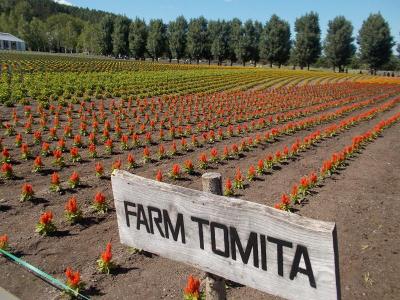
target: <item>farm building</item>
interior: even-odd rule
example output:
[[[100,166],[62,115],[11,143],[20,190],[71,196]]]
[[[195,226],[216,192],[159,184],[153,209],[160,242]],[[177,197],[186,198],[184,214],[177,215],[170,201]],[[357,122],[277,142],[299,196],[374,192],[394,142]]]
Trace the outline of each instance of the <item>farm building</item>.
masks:
[[[24,51],[26,50],[25,43],[24,41],[8,33],[4,33],[0,32],[0,50],[13,50]]]

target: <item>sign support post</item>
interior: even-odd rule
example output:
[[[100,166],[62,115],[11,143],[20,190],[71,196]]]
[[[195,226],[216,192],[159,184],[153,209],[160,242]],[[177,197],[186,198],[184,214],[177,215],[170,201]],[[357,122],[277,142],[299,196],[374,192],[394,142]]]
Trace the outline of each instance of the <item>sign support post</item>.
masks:
[[[206,300],[225,300],[226,298],[225,279],[214,274],[206,272]],[[221,174],[217,173],[213,173],[209,172],[211,173],[206,173],[202,175],[202,187],[204,192],[206,192],[218,195],[222,195],[222,178]]]

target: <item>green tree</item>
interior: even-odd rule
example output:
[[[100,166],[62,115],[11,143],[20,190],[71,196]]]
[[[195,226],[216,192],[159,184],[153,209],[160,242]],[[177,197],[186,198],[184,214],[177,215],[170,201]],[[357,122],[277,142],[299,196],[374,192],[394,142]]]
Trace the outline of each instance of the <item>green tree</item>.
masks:
[[[260,50],[259,46],[261,38],[262,33],[263,31],[263,27],[262,23],[258,21],[254,21],[254,35],[250,51],[250,59],[253,61],[254,65],[255,66],[256,66],[260,59]]]
[[[81,33],[78,40],[78,47],[81,52],[85,52],[89,54],[100,54],[101,52],[100,41],[99,36],[100,38],[100,29],[99,24],[92,24],[88,22],[86,22],[84,28]]]
[[[394,45],[393,38],[391,35],[389,25],[379,12],[376,14],[371,14],[363,23],[356,41],[360,47],[360,57],[363,62],[367,64],[372,74],[377,71],[376,70],[389,61],[392,54],[392,48]]]
[[[101,19],[100,24],[100,34],[99,38],[100,42],[100,50],[101,54],[106,55],[111,55],[113,52],[113,44],[112,37],[114,28],[114,24],[113,19],[111,15],[106,15]]]
[[[245,32],[240,20],[236,19],[234,19],[232,23],[232,48],[236,59],[242,62],[243,66],[245,65],[247,58],[247,40],[245,36]]]
[[[315,63],[321,53],[320,32],[319,22],[319,18],[318,14],[314,12],[311,12],[297,19],[295,23],[296,38],[295,45],[295,53],[297,62],[302,69],[305,65],[309,69],[310,64]]]
[[[210,56],[210,47],[207,24],[208,25],[206,18],[202,17],[191,19],[188,26],[187,43],[187,49],[190,59],[195,59],[198,64],[199,60],[204,57]]]
[[[343,67],[349,63],[351,58],[355,52],[355,47],[353,43],[354,39],[352,36],[353,32],[353,27],[350,21],[346,20],[344,16],[339,16],[329,21],[328,26],[327,35],[324,44],[324,50],[326,57],[329,62],[333,67],[334,71],[336,66],[339,68],[339,72],[343,72]]]
[[[130,53],[136,60],[140,59],[144,59],[146,50],[146,47],[148,32],[146,24],[144,20],[137,18],[130,24],[129,37],[129,45]]]
[[[230,39],[230,25],[225,21],[216,20],[218,21],[210,21],[208,27],[211,44],[211,53],[214,59],[218,61],[218,65],[221,65],[224,59],[228,58],[230,49],[229,47]]]
[[[228,27],[229,31],[229,42],[228,47],[229,45],[228,53],[228,57],[230,61],[230,65],[232,66],[234,62],[236,62],[238,59],[235,52],[235,47],[237,43],[236,38],[237,38],[237,34],[236,34],[240,27],[241,25],[241,21],[237,18],[235,18],[230,21],[227,22]]]
[[[178,63],[179,63],[181,59],[185,56],[187,43],[187,37],[188,25],[186,19],[182,16],[178,16],[175,21],[171,21],[168,26],[167,33],[168,44],[171,56],[176,58]]]
[[[29,47],[34,51],[47,51],[49,50],[48,41],[47,31],[47,27],[46,23],[35,17],[34,17],[30,23],[29,25],[30,27],[29,31],[30,35],[28,43],[29,43]]]
[[[114,21],[114,28],[112,36],[113,48],[113,53],[115,57],[120,56],[125,56],[129,55],[129,32],[130,20],[127,18],[122,16],[118,16]]]
[[[146,48],[153,61],[156,60],[164,53],[166,46],[165,41],[166,43],[166,27],[165,25],[161,19],[152,19],[149,23],[149,28]]]
[[[47,19],[48,31],[47,33],[49,42],[50,49],[56,52],[72,52],[76,51],[77,41],[83,27],[83,24],[81,20],[70,15],[66,14],[57,14],[52,16]]]
[[[260,41],[260,49],[261,57],[269,62],[271,68],[274,62],[280,66],[288,61],[290,55],[291,43],[290,36],[291,36],[289,23],[281,19],[276,15],[274,13],[266,24],[262,33]]]

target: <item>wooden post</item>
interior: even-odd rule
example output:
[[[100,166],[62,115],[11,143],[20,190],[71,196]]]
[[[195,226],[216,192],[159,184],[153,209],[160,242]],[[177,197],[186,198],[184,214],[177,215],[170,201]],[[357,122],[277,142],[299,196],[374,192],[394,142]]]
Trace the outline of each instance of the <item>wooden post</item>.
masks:
[[[206,272],[206,300],[225,300],[226,298],[225,279],[214,274]],[[222,195],[222,178],[221,174],[217,173],[210,172],[202,175],[202,187],[204,192],[206,192],[218,195]]]

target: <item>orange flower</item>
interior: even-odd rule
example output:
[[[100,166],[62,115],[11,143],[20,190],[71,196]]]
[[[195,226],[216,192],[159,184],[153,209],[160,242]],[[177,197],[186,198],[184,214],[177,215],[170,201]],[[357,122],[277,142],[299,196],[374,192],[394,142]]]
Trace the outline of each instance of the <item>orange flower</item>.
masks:
[[[252,164],[249,168],[247,175],[248,180],[251,181],[254,179],[256,172],[255,168]]]
[[[143,150],[143,159],[144,163],[150,162],[151,158],[150,157],[150,151],[148,147],[146,146]]]
[[[70,288],[76,290],[78,287],[79,289],[80,281],[80,274],[78,271],[74,272],[70,267],[67,267],[65,274],[67,278],[67,284]]]
[[[101,254],[101,258],[105,263],[109,263],[111,261],[112,257],[111,247],[111,243],[107,243],[106,248],[106,250]]]
[[[101,177],[103,175],[104,171],[104,169],[101,163],[96,163],[95,167],[96,175],[97,177]]]
[[[8,238],[7,234],[3,234],[5,235],[0,236],[0,249],[5,250],[7,250],[8,246]]]
[[[199,166],[202,169],[207,169],[208,163],[207,157],[205,153],[202,153],[199,158],[200,163]]]
[[[68,213],[74,214],[77,213],[78,209],[77,201],[75,195],[68,200],[66,206],[65,204],[65,209],[67,212]]]
[[[41,224],[46,225],[51,223],[53,218],[53,215],[51,211],[46,211],[48,212],[44,212],[40,217],[39,222]]]
[[[281,198],[281,202],[285,205],[286,205],[290,204],[290,200],[288,196],[286,194],[282,194]]]
[[[228,178],[227,177],[225,184],[225,188],[224,195],[227,196],[232,196],[234,193],[232,187],[233,187],[232,184],[231,180]]]
[[[115,161],[114,161],[112,165],[112,171],[121,169],[121,167],[122,163],[120,159],[119,159]]]
[[[184,288],[184,292],[185,296],[198,298],[200,293],[200,281],[196,278],[191,275],[190,275],[188,279],[186,287]]]
[[[180,176],[180,166],[178,164],[174,164],[172,168],[172,170],[170,174],[170,177],[175,180],[176,178],[177,180]]]
[[[104,195],[100,192],[97,192],[94,199],[95,203],[100,204],[104,204],[106,199]]]
[[[156,177],[156,180],[160,182],[161,182],[163,177],[162,174],[161,170],[158,170]]]

